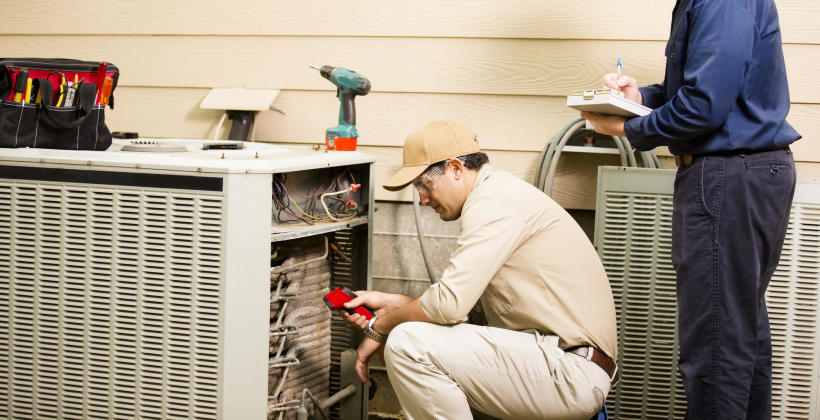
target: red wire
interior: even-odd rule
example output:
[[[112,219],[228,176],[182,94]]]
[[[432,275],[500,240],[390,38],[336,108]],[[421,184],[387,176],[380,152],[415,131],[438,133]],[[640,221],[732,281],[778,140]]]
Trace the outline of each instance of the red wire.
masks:
[[[285,181],[291,188],[293,192],[294,192],[301,197],[306,199],[313,198],[304,195],[297,190],[290,181],[286,176]]]

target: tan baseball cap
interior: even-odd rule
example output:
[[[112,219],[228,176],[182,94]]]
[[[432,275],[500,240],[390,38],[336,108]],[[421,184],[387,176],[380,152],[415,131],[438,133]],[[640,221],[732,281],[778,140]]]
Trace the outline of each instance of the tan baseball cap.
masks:
[[[391,177],[383,186],[386,190],[395,191],[403,189],[424,171],[428,166],[447,159],[475,153],[480,151],[474,132],[458,122],[450,121],[435,121],[415,130],[406,138],[403,149],[403,167]]]

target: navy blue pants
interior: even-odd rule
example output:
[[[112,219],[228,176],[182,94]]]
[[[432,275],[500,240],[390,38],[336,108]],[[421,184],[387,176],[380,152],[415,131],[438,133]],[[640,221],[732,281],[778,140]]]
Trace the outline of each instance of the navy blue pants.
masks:
[[[683,376],[688,408],[686,418],[696,420],[771,419],[771,336],[764,294],[778,263],[788,222],[795,184],[795,168],[792,153],[787,149],[738,155],[696,157],[690,165],[680,167],[676,176],[674,194],[672,258],[677,276],[678,323],[680,352],[679,367]]]

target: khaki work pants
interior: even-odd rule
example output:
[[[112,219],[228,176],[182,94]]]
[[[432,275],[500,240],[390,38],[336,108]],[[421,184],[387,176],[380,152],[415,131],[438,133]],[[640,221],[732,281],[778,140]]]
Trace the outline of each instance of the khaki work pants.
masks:
[[[574,354],[566,353],[557,346],[558,337],[466,324],[446,326],[422,322],[409,322],[400,325],[392,330],[385,346],[385,361],[389,378],[407,417],[411,419],[472,419],[471,408],[495,417],[505,419],[580,419],[587,420],[599,411],[610,388],[610,379],[604,371],[594,363]]]

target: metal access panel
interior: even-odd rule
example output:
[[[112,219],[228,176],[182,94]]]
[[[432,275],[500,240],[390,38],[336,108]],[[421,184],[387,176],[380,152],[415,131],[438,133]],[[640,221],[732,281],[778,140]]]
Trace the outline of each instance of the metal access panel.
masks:
[[[618,330],[619,359],[618,363],[621,380],[609,394],[608,407],[614,418],[637,419],[684,418],[686,404],[682,382],[677,371],[678,351],[676,328],[676,309],[675,274],[671,264],[671,238],[672,194],[674,171],[638,168],[600,167],[599,172],[595,235],[595,244],[608,275],[615,301]]]
[[[622,379],[610,393],[607,403],[615,418],[644,419],[668,418],[683,419],[686,411],[686,400],[677,366],[678,358],[675,275],[671,262],[671,236],[672,196],[675,171],[639,168],[601,167],[599,171],[595,237],[595,245],[607,271],[615,300],[620,354],[618,362]],[[767,300],[773,341],[773,418],[790,419],[820,418],[820,348],[818,344],[818,304],[820,300],[820,183],[798,181],[787,234],[780,262],[767,291]]]
[[[267,329],[248,308],[239,308],[225,298],[227,293],[234,293],[251,303],[268,292],[250,282],[226,282],[227,278],[267,277],[266,254],[270,209],[240,209],[230,203],[268,186],[248,176],[235,183],[231,176],[200,178],[172,175],[134,176],[116,172],[44,167],[0,166],[0,354],[0,415],[14,419],[51,418],[220,418],[225,403],[240,402],[234,412],[250,414],[264,411],[264,394],[260,394],[254,408],[255,383],[264,386],[266,379],[253,372],[254,361],[266,367],[266,353],[248,349],[255,338],[264,347]],[[236,264],[232,245],[241,241],[249,245],[242,252],[260,254],[257,263]],[[246,366],[221,364],[235,352],[248,362]],[[228,216],[240,211],[245,223],[234,225]],[[263,329],[262,335],[242,334],[234,327],[251,334],[255,327]]]

